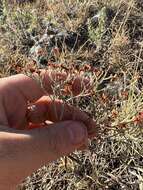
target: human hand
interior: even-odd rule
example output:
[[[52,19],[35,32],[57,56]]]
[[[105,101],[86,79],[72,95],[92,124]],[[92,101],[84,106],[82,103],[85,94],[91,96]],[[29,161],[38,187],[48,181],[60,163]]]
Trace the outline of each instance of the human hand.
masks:
[[[39,167],[64,155],[68,155],[70,153],[86,144],[88,137],[95,135],[95,124],[87,115],[76,108],[65,104],[59,100],[52,101],[48,96],[44,96],[45,92],[34,80],[24,75],[17,75],[11,77],[0,79],[0,123],[1,127],[0,138],[0,143],[2,146],[3,157],[0,156],[0,166],[1,170],[0,175],[0,182],[3,186],[1,187],[13,187],[29,174]],[[48,94],[52,94],[52,81],[48,72],[44,71],[40,73],[43,80],[43,85]],[[80,77],[78,77],[73,81],[72,90],[75,95],[82,90]],[[65,80],[66,75],[61,75],[60,80]],[[34,104],[33,110],[29,110],[29,105]],[[50,124],[45,124],[46,119],[53,122]],[[11,177],[11,183],[8,185],[7,178]],[[87,81],[84,81],[84,85],[88,85]],[[29,130],[32,126],[33,130]],[[62,117],[60,116],[62,111]]]

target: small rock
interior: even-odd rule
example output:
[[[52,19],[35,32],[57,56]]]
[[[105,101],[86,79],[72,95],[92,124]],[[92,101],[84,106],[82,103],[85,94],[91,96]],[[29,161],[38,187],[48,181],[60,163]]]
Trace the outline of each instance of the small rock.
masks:
[[[90,18],[97,14],[98,12],[97,6],[96,8],[95,5],[91,5],[88,7],[87,14],[88,19],[90,16]]]
[[[98,14],[94,16],[93,16],[90,21],[91,21],[92,26],[95,28],[97,28],[97,27],[99,23],[99,14]]]
[[[46,34],[49,35],[57,35],[55,34],[59,33],[59,31],[56,26],[52,23],[48,23],[46,29]]]

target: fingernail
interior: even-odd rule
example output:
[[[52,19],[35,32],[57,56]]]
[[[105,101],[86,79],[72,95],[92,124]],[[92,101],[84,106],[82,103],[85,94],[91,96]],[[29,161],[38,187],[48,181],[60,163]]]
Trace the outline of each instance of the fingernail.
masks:
[[[73,123],[72,126],[69,127],[70,139],[72,144],[75,145],[79,145],[85,142],[85,141],[87,137],[87,131],[85,126],[84,125],[84,124],[76,122],[77,123]]]

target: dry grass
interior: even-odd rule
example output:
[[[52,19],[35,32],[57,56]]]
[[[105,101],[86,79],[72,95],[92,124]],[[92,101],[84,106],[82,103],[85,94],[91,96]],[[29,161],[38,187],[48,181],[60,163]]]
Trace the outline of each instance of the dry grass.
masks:
[[[45,189],[82,190],[86,189],[93,190],[102,190],[106,189],[111,190],[143,190],[143,118],[141,117],[143,112],[143,96],[142,87],[143,83],[142,79],[143,75],[142,69],[143,61],[143,0],[137,0],[121,1],[113,0],[107,1],[95,0],[84,0],[80,1],[76,0],[58,1],[35,1],[35,3],[19,4],[14,4],[10,5],[3,0],[2,14],[0,18],[1,25],[0,28],[0,77],[7,76],[23,72],[29,72],[29,65],[33,68],[33,64],[29,55],[30,49],[35,43],[31,36],[33,33],[34,39],[39,38],[45,33],[45,22],[52,22],[58,28],[76,32],[81,25],[90,21],[89,19],[102,9],[110,8],[106,14],[101,14],[100,22],[97,28],[89,27],[88,41],[92,45],[89,48],[86,42],[76,49],[68,49],[64,44],[60,54],[54,56],[54,60],[49,58],[49,63],[57,64],[62,63],[56,69],[60,70],[64,68],[68,72],[73,72],[80,73],[84,70],[84,75],[94,79],[94,87],[90,96],[86,97],[66,97],[56,93],[55,96],[60,98],[69,103],[79,107],[90,114],[100,126],[101,139],[95,139],[91,142],[88,150],[80,152],[75,152],[73,156],[75,160],[67,158],[66,168],[64,159],[61,159],[40,169],[30,177],[27,178],[22,188],[24,190]],[[44,68],[48,69],[48,64]],[[95,43],[97,47],[94,47]]]

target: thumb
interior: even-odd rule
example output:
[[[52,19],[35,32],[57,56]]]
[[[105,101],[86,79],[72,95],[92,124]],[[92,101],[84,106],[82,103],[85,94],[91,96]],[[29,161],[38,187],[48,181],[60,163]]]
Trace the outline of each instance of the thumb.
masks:
[[[62,156],[67,155],[71,153],[75,150],[86,144],[87,144],[88,139],[88,135],[86,126],[82,123],[81,122],[69,121],[64,121],[66,122],[61,122],[48,125],[48,127],[47,127],[31,130],[29,132],[32,137],[31,146],[34,149],[30,152],[34,155],[34,151],[36,146],[36,150],[39,150],[39,153],[34,156],[35,160],[36,159],[36,155],[43,153],[42,159],[43,158],[44,160],[44,154],[46,160],[43,162],[49,162],[57,159],[61,157]]]
[[[3,152],[6,153],[4,157],[0,162],[0,167],[3,172],[3,176],[7,179],[7,175],[11,176],[9,180],[13,181],[13,185],[20,183],[20,181],[37,169],[44,165],[61,157],[62,156],[67,155],[74,151],[74,150],[78,149],[83,145],[87,143],[88,136],[86,127],[83,123],[71,121],[64,121],[66,122],[61,122],[54,124],[49,125],[46,127],[30,130],[24,131],[10,129],[6,128],[2,134],[1,140],[4,141],[4,145]]]

